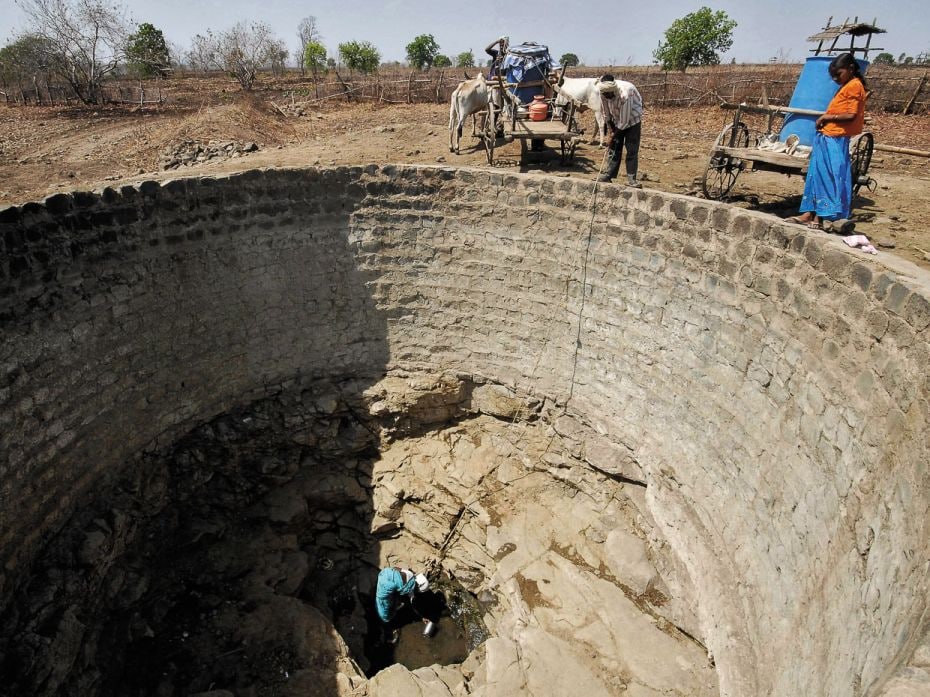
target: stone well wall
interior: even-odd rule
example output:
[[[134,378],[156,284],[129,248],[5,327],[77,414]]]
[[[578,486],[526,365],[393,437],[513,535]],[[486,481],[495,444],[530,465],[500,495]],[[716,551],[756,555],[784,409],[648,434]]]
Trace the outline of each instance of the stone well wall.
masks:
[[[225,178],[181,180],[63,196],[0,211],[0,597],[7,597],[41,544],[129,455],[170,443],[194,424],[294,381],[352,374],[362,385],[396,366],[430,373],[446,369],[551,398],[621,446],[647,487],[648,504],[696,587],[701,638],[714,653],[723,695],[872,695],[917,638],[927,605],[929,548],[930,280],[913,266],[864,258],[826,237],[740,210],[665,194],[602,187],[595,198],[589,181],[461,170],[374,167],[255,172]]]

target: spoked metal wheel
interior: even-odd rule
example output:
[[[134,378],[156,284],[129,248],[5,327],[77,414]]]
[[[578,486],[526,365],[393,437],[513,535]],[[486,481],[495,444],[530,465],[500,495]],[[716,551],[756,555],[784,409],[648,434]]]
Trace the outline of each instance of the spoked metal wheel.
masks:
[[[578,142],[578,137],[573,137],[567,141],[563,138],[560,142],[560,161],[563,165],[571,163],[574,157]]]
[[[734,185],[740,173],[744,168],[743,160],[720,151],[723,147],[736,148],[743,148],[748,147],[749,139],[749,131],[746,125],[741,123],[729,124],[719,134],[712,150],[708,165],[702,179],[702,189],[705,196],[709,199],[719,200],[726,196]]]
[[[851,140],[850,145],[851,175],[853,197],[857,196],[861,187],[866,185],[867,189],[872,182],[868,172],[874,147],[874,138],[870,132],[864,132]]]
[[[498,123],[500,116],[493,103],[489,103],[482,133],[482,142],[485,148],[488,164],[493,164],[494,151],[497,137]]]
[[[579,138],[575,136],[566,141],[565,139],[561,139],[561,164],[567,164],[572,162],[578,144]],[[572,112],[570,118],[566,119],[566,127],[569,132],[576,132],[578,129],[577,123]]]

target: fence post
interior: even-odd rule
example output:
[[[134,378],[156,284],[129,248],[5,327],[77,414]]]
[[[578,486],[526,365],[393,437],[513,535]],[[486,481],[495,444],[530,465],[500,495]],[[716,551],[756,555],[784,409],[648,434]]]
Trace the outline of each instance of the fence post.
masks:
[[[345,82],[341,77],[336,69],[334,67],[334,72],[337,78],[341,84],[343,88],[347,101],[352,101],[352,95],[347,84]]]
[[[414,75],[414,71],[412,68],[408,81],[408,87],[407,100],[408,104],[412,104],[412,88]]]
[[[920,80],[916,89],[910,99],[905,106],[903,112],[906,116],[910,113],[912,108],[924,85],[927,80],[928,75],[926,71]]]

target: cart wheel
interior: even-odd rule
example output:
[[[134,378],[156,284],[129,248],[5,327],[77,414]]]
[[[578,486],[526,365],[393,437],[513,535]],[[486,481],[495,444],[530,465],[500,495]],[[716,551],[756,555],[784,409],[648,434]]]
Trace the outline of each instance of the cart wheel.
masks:
[[[578,138],[572,138],[571,142],[568,147],[568,163],[575,159],[575,151],[578,147]]]
[[[493,103],[489,103],[488,110],[482,134],[482,141],[485,146],[488,164],[493,164],[494,151],[497,137],[497,126],[498,116]]]
[[[854,197],[858,195],[861,186],[869,186],[872,180],[868,175],[868,171],[870,164],[874,146],[874,138],[870,132],[865,132],[852,139],[850,146],[852,192]]]
[[[718,136],[711,153],[710,159],[702,179],[702,189],[705,196],[709,199],[720,200],[732,189],[740,172],[744,169],[744,164],[741,159],[718,152],[720,147],[748,147],[749,139],[749,131],[745,124],[741,123],[727,125]]]

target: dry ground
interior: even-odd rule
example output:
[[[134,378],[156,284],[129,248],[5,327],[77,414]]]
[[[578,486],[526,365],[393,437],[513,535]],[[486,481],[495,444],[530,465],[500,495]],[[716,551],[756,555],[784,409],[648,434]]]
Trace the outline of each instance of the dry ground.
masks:
[[[64,190],[96,188],[121,181],[234,171],[254,167],[381,163],[435,163],[488,167],[484,151],[467,126],[460,156],[449,152],[448,106],[439,104],[395,105],[328,103],[306,110],[302,116],[285,116],[269,104],[269,97],[222,90],[198,107],[171,106],[156,109],[118,108],[92,109],[0,106],[0,205],[18,204]],[[856,208],[857,230],[882,245],[883,253],[897,254],[930,269],[930,175],[926,158],[876,151],[870,173],[877,181],[877,189],[864,193]],[[697,193],[696,181],[706,168],[709,149],[731,114],[714,107],[649,109],[647,104],[639,169],[647,187],[680,193]],[[803,186],[801,177],[761,173],[743,173],[732,193],[733,204],[782,216],[796,212]],[[591,179],[602,165],[603,149],[583,143],[573,164],[565,168],[551,152],[521,164],[518,142],[498,148],[494,168],[507,172],[534,171]],[[248,156],[161,172],[161,156],[185,140],[208,141],[212,139],[258,143],[260,150]],[[872,115],[870,128],[879,144],[930,150],[930,116]],[[593,118],[587,113],[581,121],[590,135],[594,130]]]

